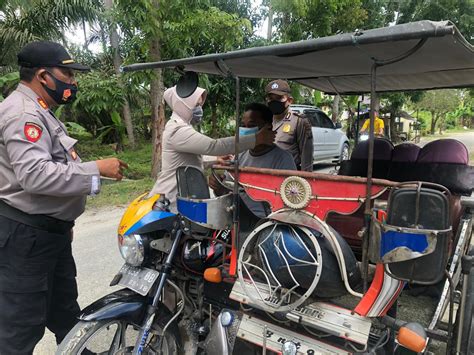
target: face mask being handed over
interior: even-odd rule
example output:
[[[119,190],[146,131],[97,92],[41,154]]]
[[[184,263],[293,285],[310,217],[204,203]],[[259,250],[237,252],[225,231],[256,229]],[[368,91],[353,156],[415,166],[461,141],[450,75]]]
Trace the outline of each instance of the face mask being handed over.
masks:
[[[191,122],[190,120],[191,125],[197,125],[201,123],[203,116],[203,111],[202,106],[196,106],[192,111],[192,115]]]
[[[52,78],[55,83],[56,89],[51,89],[44,84],[42,84],[48,94],[58,105],[71,103],[75,100],[78,88],[77,89],[77,85],[67,83],[58,79],[51,73],[47,72]]]
[[[274,115],[278,115],[283,113],[284,111],[285,113],[286,107],[285,102],[282,102],[277,100],[273,100],[269,102],[268,103],[267,105]]]
[[[245,136],[255,134],[259,131],[259,129],[256,125],[256,127],[249,127],[251,128],[245,127],[239,127],[239,135],[241,136]]]

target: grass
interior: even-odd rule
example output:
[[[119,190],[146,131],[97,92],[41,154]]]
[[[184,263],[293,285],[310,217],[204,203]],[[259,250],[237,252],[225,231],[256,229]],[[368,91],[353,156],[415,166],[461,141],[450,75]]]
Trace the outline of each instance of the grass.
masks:
[[[126,205],[143,193],[149,191],[155,182],[150,177],[152,154],[152,145],[149,143],[143,143],[133,150],[126,148],[124,152],[116,153],[110,145],[102,145],[93,140],[83,140],[78,143],[77,149],[83,161],[90,161],[113,157],[116,157],[126,162],[130,167],[124,172],[124,181],[118,182],[107,180],[103,180],[100,194],[93,197],[88,197],[87,208],[102,208],[108,206]]]
[[[110,145],[102,145],[93,140],[79,142],[77,149],[81,157],[85,161],[89,161],[102,159],[106,158],[115,157],[124,161],[130,166],[125,172],[124,178],[133,180],[142,179],[150,176],[152,156],[152,147],[151,143],[141,143],[136,149],[132,150],[130,148],[126,148],[123,152],[115,152]]]
[[[88,197],[87,202],[87,208],[103,208],[109,206],[119,206],[128,204],[140,195],[151,190],[155,181],[150,178],[144,178],[144,179],[107,183],[103,183],[100,194],[93,197]]]

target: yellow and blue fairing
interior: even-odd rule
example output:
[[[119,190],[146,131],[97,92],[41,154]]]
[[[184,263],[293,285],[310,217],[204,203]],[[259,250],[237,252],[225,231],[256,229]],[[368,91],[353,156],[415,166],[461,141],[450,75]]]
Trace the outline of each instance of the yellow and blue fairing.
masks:
[[[147,192],[134,200],[127,208],[120,222],[118,229],[118,234],[121,236],[143,232],[143,230],[149,231],[165,229],[169,228],[177,215],[167,211],[157,210],[153,210],[153,206],[160,197],[160,193],[147,198]],[[152,228],[146,228],[148,227],[154,227]]]

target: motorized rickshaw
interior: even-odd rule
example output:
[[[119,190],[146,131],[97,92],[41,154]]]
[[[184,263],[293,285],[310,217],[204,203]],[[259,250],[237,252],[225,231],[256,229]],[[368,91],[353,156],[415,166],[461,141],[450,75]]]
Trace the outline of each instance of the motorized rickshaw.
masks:
[[[338,175],[240,167],[237,157],[234,166],[214,166],[226,171],[233,181],[228,194],[211,199],[204,174],[193,166],[178,169],[178,215],[169,212],[165,196],[140,197],[129,206],[119,227],[119,246],[126,263],[113,282],[127,288],[106,296],[85,309],[78,323],[61,345],[57,353],[78,354],[89,352],[113,354],[202,353],[214,354],[247,353],[274,353],[291,354],[431,352],[435,341],[445,343],[446,347],[436,347],[436,352],[474,354],[474,268],[471,249],[474,167],[468,165],[468,152],[462,143],[452,140],[439,140],[422,147],[406,143],[395,146],[387,140],[374,138],[374,119],[371,115],[369,140],[356,146],[350,160],[342,162]],[[291,43],[154,63],[136,64],[124,67],[124,71],[164,68],[176,68],[192,79],[186,86],[197,84],[193,72],[226,76],[236,83],[236,126],[239,127],[239,94],[241,78],[285,78],[331,94],[371,93],[371,113],[378,92],[470,87],[474,86],[474,49],[450,22],[421,21],[411,23]],[[397,315],[397,299],[409,289],[428,287],[438,289],[435,309],[427,324],[414,317],[402,319]],[[267,202],[272,212],[264,220],[254,217],[240,200],[243,190],[251,199]],[[111,330],[111,345],[103,352],[93,350],[95,335]],[[135,330],[132,341],[125,333]],[[236,146],[240,140],[236,128]]]

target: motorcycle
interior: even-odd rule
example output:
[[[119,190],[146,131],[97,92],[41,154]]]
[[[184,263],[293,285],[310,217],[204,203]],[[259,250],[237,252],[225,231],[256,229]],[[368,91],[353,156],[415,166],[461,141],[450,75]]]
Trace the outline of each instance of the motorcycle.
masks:
[[[111,284],[127,288],[106,296],[83,310],[80,321],[63,342],[58,350],[61,354],[106,353],[116,354],[195,353],[203,350],[207,353],[226,354],[234,347],[235,338],[221,336],[231,323],[238,324],[236,318],[241,309],[239,302],[242,292],[229,274],[232,246],[231,240],[232,194],[210,199],[206,178],[198,168],[184,166],[177,171],[178,189],[178,215],[169,211],[169,203],[164,196],[157,195],[150,197],[143,195],[131,203],[125,212],[118,228],[118,241],[120,252],[126,262]],[[285,287],[289,287],[294,274],[298,279],[298,286],[309,288],[308,296],[312,294],[317,283],[320,288],[320,297],[327,298],[345,294],[344,284],[334,279],[334,272],[339,272],[334,248],[322,238],[322,234],[303,225],[283,223],[274,218],[260,220],[241,201],[240,218],[248,223],[242,223],[240,231],[242,239],[246,241],[250,232],[260,240],[262,257],[270,258],[265,266],[270,273],[274,269],[281,273],[285,268],[287,273],[281,279]],[[360,280],[360,274],[355,257],[348,245],[341,237],[337,235],[336,240],[343,249],[351,285],[356,285]],[[282,257],[272,251],[273,241],[267,236],[280,236],[287,254]],[[256,351],[257,347],[237,341],[239,348]],[[306,250],[311,252],[302,259],[297,256]],[[220,323],[222,328],[214,331],[213,324]],[[134,344],[127,343],[127,338],[135,338]],[[99,336],[109,339],[100,341],[93,339]],[[312,244],[303,240],[311,235]],[[287,260],[291,263],[291,268],[286,269]],[[134,336],[127,334],[136,329]]]

